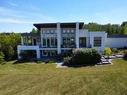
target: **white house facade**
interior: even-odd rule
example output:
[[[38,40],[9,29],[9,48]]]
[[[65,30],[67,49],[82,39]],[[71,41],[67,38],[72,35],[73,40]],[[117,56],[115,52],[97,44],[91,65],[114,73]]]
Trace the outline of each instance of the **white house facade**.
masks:
[[[22,58],[20,56],[20,54],[21,52],[27,50],[35,50],[36,52],[36,58],[40,59],[41,58],[45,56],[57,56],[55,55],[60,54],[63,52],[76,48],[95,48],[99,53],[103,52],[104,48],[107,47],[111,47],[115,48],[119,47],[123,47],[127,46],[127,39],[126,37],[118,38],[107,37],[107,33],[104,31],[100,31],[96,32],[92,31],[89,31],[83,28],[84,24],[83,22],[76,22],[74,23],[46,23],[34,24],[34,25],[39,31],[39,33],[35,34],[25,33],[27,34],[22,35],[21,40],[21,45],[18,45],[17,49],[18,53],[18,59]]]

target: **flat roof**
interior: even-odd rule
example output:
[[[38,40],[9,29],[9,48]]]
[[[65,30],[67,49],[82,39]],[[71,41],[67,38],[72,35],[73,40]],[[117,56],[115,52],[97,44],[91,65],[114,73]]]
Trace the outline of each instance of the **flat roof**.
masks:
[[[38,24],[33,24],[36,28],[40,30],[40,28],[56,28],[57,27],[57,23],[36,23]],[[76,22],[70,22],[68,23],[60,23],[60,27],[63,28],[75,28],[76,26]],[[79,22],[79,28],[82,29],[84,24],[84,22]]]
[[[108,38],[127,38],[127,35],[114,34],[115,35],[108,35]]]

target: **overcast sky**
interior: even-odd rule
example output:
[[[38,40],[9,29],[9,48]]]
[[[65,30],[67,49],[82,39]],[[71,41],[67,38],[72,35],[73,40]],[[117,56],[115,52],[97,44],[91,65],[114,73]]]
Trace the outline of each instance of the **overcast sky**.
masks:
[[[120,24],[124,21],[127,21],[127,0],[0,0],[0,32],[29,32],[34,27],[33,24],[34,23],[56,22],[78,22],[82,21],[85,23],[92,22],[96,22],[101,24],[112,23]]]

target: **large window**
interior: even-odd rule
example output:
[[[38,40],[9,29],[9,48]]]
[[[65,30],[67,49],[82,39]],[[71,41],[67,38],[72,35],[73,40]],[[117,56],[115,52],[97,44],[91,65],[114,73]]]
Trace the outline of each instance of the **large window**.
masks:
[[[49,47],[47,48],[53,47],[57,47],[57,38],[55,37],[49,37],[47,38],[43,38],[43,47]]]
[[[55,36],[55,47],[57,47],[57,38]]]
[[[51,39],[47,38],[47,47],[50,47],[50,40]]]
[[[57,47],[57,41],[56,37],[51,37],[50,39],[51,47]]]
[[[57,51],[55,50],[43,50],[43,55],[41,56],[52,56],[52,57],[57,55]]]
[[[43,47],[46,47],[46,38],[43,38]]]
[[[43,56],[48,56],[48,51],[47,50],[43,50]]]
[[[61,35],[62,39],[62,43],[61,47],[64,48],[74,48],[75,46],[75,29],[71,29],[67,28],[69,29],[62,29],[62,34]]]
[[[101,37],[94,37],[94,47],[101,47]]]
[[[75,39],[72,37],[63,37],[63,42],[62,47],[65,48],[71,48],[75,46]]]

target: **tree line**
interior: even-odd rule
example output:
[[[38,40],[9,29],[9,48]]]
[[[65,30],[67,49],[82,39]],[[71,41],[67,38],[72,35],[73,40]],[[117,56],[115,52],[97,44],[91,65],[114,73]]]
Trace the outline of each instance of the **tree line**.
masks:
[[[84,28],[89,30],[90,31],[105,31],[109,34],[108,35],[118,34],[125,35],[127,34],[127,20],[125,23],[124,21],[121,25],[119,24],[109,24],[111,23],[103,25],[101,24],[91,22],[93,23],[90,23],[86,24],[85,23]]]

